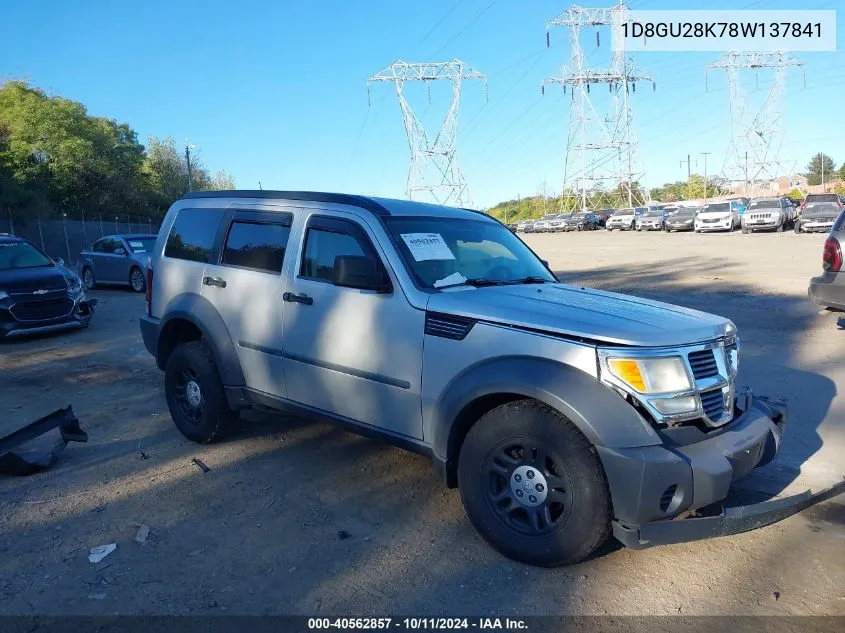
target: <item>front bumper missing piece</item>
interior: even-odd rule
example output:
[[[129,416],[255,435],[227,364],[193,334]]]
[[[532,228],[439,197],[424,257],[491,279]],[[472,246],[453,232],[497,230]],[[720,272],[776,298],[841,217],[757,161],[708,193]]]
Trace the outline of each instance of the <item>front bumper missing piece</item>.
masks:
[[[742,533],[777,523],[812,506],[845,493],[845,476],[842,481],[817,493],[808,490],[795,495],[742,506],[725,507],[721,502],[702,509],[701,513],[708,516],[695,516],[688,518],[663,519],[632,525],[619,521],[614,521],[612,526],[614,537],[627,547],[634,549],[645,549],[653,546],[682,543]],[[737,408],[746,412],[752,404],[752,393],[748,390],[737,398]],[[767,402],[771,409],[785,416],[786,408],[783,403]]]
[[[24,476],[36,473],[50,468],[69,442],[87,442],[88,436],[81,428],[70,405],[45,416],[5,436],[0,438],[0,474]],[[47,432],[58,427],[60,435],[51,447],[45,446],[27,449],[22,446]]]

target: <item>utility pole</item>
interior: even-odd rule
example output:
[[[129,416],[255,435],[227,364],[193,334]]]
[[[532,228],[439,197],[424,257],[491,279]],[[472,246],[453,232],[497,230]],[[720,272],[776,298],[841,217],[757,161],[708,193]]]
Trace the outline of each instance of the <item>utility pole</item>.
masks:
[[[687,198],[689,199],[691,196],[691,188],[690,190],[691,182],[691,163],[694,162],[697,164],[697,161],[691,161],[691,156],[689,153],[686,160],[679,161],[679,165],[683,166],[685,162],[687,166],[688,175],[687,184]]]
[[[550,31],[552,27],[567,27],[570,35],[571,55],[570,67],[562,67],[560,76],[547,78],[541,85],[541,92],[545,93],[545,84],[560,84],[565,95],[569,89],[571,99],[561,202],[561,210],[569,210],[570,191],[577,196],[581,209],[586,211],[588,199],[597,189],[620,192],[627,197],[628,207],[642,201],[640,192],[634,193],[634,184],[642,176],[636,159],[637,143],[632,124],[633,114],[629,95],[636,92],[637,82],[648,82],[656,89],[653,77],[640,71],[626,55],[623,25],[631,21],[629,9],[621,2],[610,8],[584,8],[573,5],[547,24],[546,43],[550,47]],[[610,27],[613,49],[610,67],[602,69],[588,68],[581,40],[582,31],[590,29],[595,31],[596,47],[600,42],[601,27]],[[591,86],[595,89],[607,84],[612,103],[605,112],[590,96]],[[592,205],[601,206],[609,202],[593,195]]]
[[[825,165],[825,160],[824,162],[825,155],[821,153],[820,157],[821,165],[821,178],[822,192],[825,192],[825,173],[824,169]]]
[[[708,178],[707,165],[708,157],[712,152],[701,152],[704,158],[704,204],[706,207],[708,196],[709,183]]]
[[[409,63],[399,60],[371,76],[367,81],[369,98],[369,87],[371,82],[388,82],[394,85],[402,113],[410,151],[410,165],[406,183],[406,197],[411,200],[417,199],[421,191],[441,205],[453,205],[461,207],[473,207],[467,184],[456,160],[457,125],[462,83],[466,80],[482,80],[486,86],[486,76],[457,58],[446,62]],[[421,121],[415,114],[404,93],[407,81],[421,81],[428,87],[436,80],[451,82],[452,92],[451,104],[436,135],[430,140]]]
[[[190,157],[190,147],[186,141],[185,151],[187,170],[188,191],[191,192],[192,190],[192,171]]]

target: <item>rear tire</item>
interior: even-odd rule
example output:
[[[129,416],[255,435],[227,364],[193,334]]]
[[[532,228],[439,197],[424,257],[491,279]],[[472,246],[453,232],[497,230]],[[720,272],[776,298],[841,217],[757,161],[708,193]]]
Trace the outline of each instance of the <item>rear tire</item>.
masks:
[[[793,229],[796,234],[800,234],[801,232],[801,230],[800,221],[796,221],[794,225],[794,229]]]
[[[146,288],[146,281],[143,273],[139,267],[135,266],[130,270],[129,279],[129,283],[130,287],[134,292],[139,293],[145,292]]]
[[[191,341],[180,345],[170,354],[165,371],[165,396],[172,419],[182,434],[192,441],[205,444],[216,441],[229,434],[238,418],[238,413],[228,406],[219,372],[211,350],[205,341]]]
[[[482,416],[470,430],[461,448],[458,463],[458,481],[462,500],[468,516],[482,537],[503,555],[521,562],[547,567],[576,564],[589,557],[609,537],[612,517],[610,496],[604,473],[595,449],[574,424],[554,409],[533,400],[518,400],[501,405]]]

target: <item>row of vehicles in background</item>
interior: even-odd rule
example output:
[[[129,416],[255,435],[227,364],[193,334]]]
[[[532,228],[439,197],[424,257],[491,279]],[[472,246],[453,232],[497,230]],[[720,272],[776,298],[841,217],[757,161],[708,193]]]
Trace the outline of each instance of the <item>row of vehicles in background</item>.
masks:
[[[800,205],[790,198],[774,196],[750,199],[742,197],[716,201],[700,206],[687,206],[683,203],[662,204],[618,209],[604,209],[588,212],[576,212],[545,215],[538,220],[524,220],[507,226],[514,232],[537,233],[577,230],[595,230],[602,228],[609,230],[663,231],[668,232],[683,231],[708,232],[741,230],[744,234],[763,230],[780,232],[790,230],[797,232],[828,232],[845,204],[845,197],[832,193],[808,194]]]

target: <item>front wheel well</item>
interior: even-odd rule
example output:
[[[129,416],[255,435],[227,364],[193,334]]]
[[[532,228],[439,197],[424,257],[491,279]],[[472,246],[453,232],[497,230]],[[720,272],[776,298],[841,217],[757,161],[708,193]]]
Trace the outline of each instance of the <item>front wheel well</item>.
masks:
[[[162,329],[158,339],[157,362],[159,368],[163,370],[166,366],[169,356],[177,346],[183,343],[200,340],[203,338],[203,332],[196,324],[186,319],[176,318],[167,322]]]
[[[482,416],[499,406],[517,400],[531,399],[521,394],[513,393],[496,393],[479,397],[464,406],[454,420],[450,430],[447,448],[446,473],[446,483],[449,488],[457,488],[457,466],[461,448],[470,429]]]

